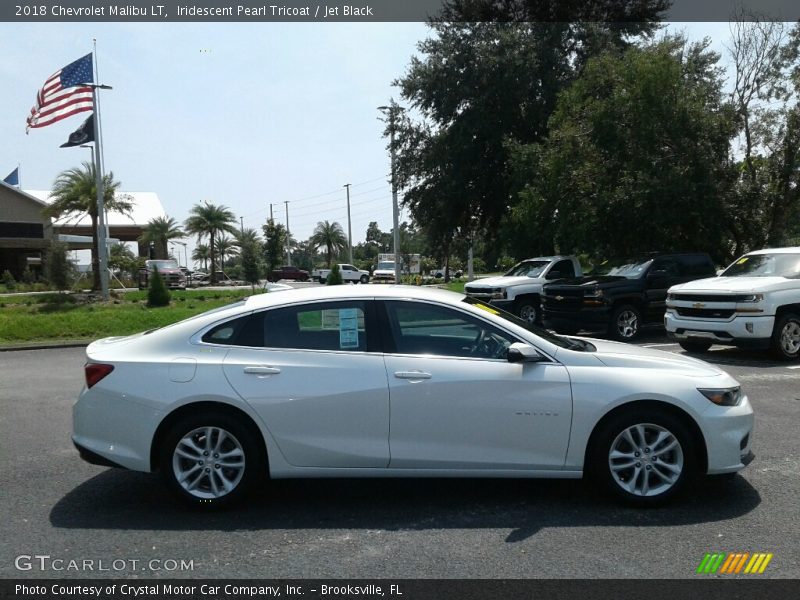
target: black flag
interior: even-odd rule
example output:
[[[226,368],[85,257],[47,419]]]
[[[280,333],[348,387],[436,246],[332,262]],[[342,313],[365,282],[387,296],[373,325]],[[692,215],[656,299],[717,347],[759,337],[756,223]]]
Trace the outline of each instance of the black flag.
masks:
[[[94,122],[94,114],[92,113],[78,129],[69,135],[68,141],[60,146],[62,148],[78,146],[95,141]]]

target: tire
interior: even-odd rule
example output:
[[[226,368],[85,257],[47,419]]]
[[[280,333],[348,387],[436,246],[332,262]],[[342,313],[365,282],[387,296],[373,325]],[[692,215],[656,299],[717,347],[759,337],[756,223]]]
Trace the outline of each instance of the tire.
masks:
[[[234,416],[220,412],[201,412],[182,419],[171,428],[164,438],[160,453],[159,465],[161,473],[171,491],[188,504],[208,509],[228,506],[242,499],[266,473],[264,452],[255,432]],[[220,445],[219,456],[215,456],[215,445]],[[224,463],[226,452],[230,455]],[[222,432],[226,436],[220,441]],[[221,463],[214,463],[215,457]],[[230,489],[225,492],[226,484]],[[241,454],[242,460],[237,460]]]
[[[800,315],[793,313],[785,313],[777,319],[773,332],[771,343],[771,351],[774,357],[779,360],[786,361],[797,360],[800,356]]]
[[[325,285],[327,281],[327,278],[320,278],[319,281],[319,283]]]
[[[538,297],[524,297],[516,301],[515,306],[515,312],[519,317],[530,324],[539,324],[541,321],[541,316],[540,303]]]
[[[712,344],[711,342],[697,341],[680,341],[679,344],[681,348],[690,353],[704,353],[708,351]]]
[[[369,276],[365,275],[362,275],[359,280],[361,284],[365,284],[369,283]]]
[[[641,328],[642,318],[641,311],[635,306],[628,304],[621,304],[613,309],[608,331],[609,336],[616,341],[627,342],[633,341],[638,335]]]
[[[603,490],[619,500],[638,507],[648,507],[661,505],[680,495],[695,477],[697,469],[697,455],[693,438],[684,423],[667,412],[656,409],[635,409],[615,416],[601,427],[593,441],[587,459],[588,470],[587,475]]]

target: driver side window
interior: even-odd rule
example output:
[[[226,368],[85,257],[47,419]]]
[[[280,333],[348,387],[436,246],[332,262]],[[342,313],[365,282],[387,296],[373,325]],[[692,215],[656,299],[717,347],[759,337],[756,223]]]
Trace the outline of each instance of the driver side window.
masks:
[[[507,334],[481,320],[448,308],[425,303],[398,301],[387,301],[386,305],[395,353],[493,359],[506,359],[508,345],[516,341]]]

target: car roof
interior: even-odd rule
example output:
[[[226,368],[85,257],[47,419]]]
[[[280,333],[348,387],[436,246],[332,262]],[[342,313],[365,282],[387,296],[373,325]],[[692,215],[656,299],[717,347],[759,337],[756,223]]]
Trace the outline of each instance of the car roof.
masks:
[[[772,248],[764,249],[753,251],[746,253],[749,255],[774,254],[787,254],[800,253],[800,247],[787,247],[783,248]]]
[[[402,285],[339,285],[335,286],[316,286],[284,292],[277,294],[257,294],[246,299],[246,309],[257,309],[270,306],[300,302],[309,302],[318,300],[371,298],[390,299],[394,298],[405,299],[428,299],[453,303],[458,302],[463,298],[462,294],[437,288]]]

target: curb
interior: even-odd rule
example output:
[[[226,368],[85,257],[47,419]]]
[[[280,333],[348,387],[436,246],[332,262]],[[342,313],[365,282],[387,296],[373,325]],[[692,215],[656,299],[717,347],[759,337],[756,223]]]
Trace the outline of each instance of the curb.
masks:
[[[0,345],[0,352],[20,351],[31,350],[44,350],[51,349],[72,348],[87,347],[93,340],[88,340],[86,341],[76,341],[54,342],[49,342],[35,343],[24,345],[10,345],[4,346]]]

